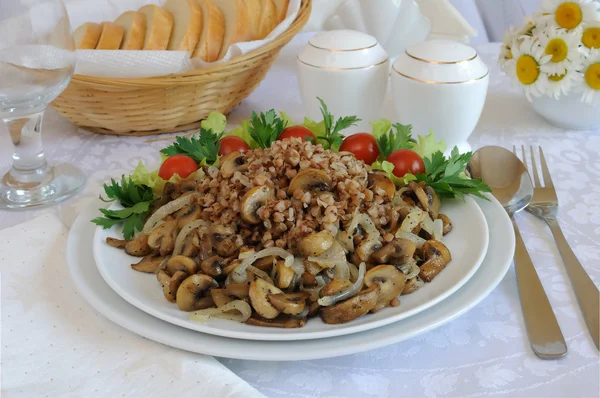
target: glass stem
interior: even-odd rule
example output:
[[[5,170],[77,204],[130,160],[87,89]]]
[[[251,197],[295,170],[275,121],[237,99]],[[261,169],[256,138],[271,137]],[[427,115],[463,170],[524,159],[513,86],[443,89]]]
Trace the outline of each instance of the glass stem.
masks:
[[[50,172],[44,153],[43,149],[41,133],[43,112],[39,112],[31,115],[12,118],[4,118],[3,120],[7,127],[14,147],[12,169],[3,177],[3,183],[12,188],[23,190],[30,190],[35,189],[47,183],[51,179]]]

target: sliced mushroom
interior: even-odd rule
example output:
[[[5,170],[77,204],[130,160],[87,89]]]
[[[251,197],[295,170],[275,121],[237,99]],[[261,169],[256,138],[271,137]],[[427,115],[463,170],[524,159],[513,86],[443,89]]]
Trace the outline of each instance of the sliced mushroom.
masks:
[[[163,197],[170,197],[171,199],[175,199],[179,197],[188,192],[196,191],[196,181],[192,178],[190,178],[176,183],[169,183],[168,181],[163,189]]]
[[[242,237],[239,235],[232,235],[225,237],[221,235],[214,235],[213,242],[214,240],[214,247],[218,255],[225,257],[229,257],[237,254],[244,243]]]
[[[181,255],[177,255],[170,258],[167,262],[166,266],[166,270],[170,275],[174,275],[177,271],[181,271],[185,272],[189,275],[195,274],[198,270],[198,266],[194,260],[190,258]]]
[[[202,210],[200,206],[197,202],[193,202],[190,204],[185,206],[174,214],[174,216],[176,219],[178,228],[181,229],[186,225],[191,222],[195,221],[201,218]]]
[[[253,316],[249,318],[246,322],[246,324],[257,326],[265,327],[288,328],[298,328],[303,327],[306,323],[306,318],[295,318],[288,316],[283,315],[273,319],[268,319],[262,318],[258,316]]]
[[[244,221],[250,224],[259,224],[261,221],[257,214],[257,210],[264,205],[271,199],[274,197],[272,189],[267,186],[258,186],[251,189],[243,196],[241,204],[241,216]]]
[[[250,285],[247,283],[233,283],[226,286],[225,289],[228,295],[234,296],[240,299],[245,299],[249,297],[249,293]]]
[[[319,295],[321,297],[331,296],[344,290],[348,289],[352,286],[352,282],[347,279],[335,279],[330,282],[321,288]]]
[[[199,263],[200,263],[207,258],[213,255],[212,241],[209,234],[202,234],[198,240],[198,246],[197,244],[198,250],[197,259]],[[189,234],[192,235],[192,233]]]
[[[368,188],[372,190],[375,194],[392,199],[394,197],[396,190],[394,183],[390,179],[385,172],[377,170],[369,173],[368,178]]]
[[[355,254],[359,261],[356,262],[357,265],[361,262],[369,262],[373,253],[374,253],[382,248],[382,245],[379,240],[375,239],[365,239],[355,248]]]
[[[201,262],[200,266],[200,270],[205,274],[214,278],[220,277],[223,273],[223,269],[226,265],[225,259],[219,256],[212,256]]]
[[[334,237],[328,230],[324,230],[319,232],[308,235],[300,240],[297,247],[300,254],[304,257],[314,256],[318,256],[322,254],[326,251],[332,246],[334,242]]]
[[[206,295],[210,289],[218,287],[218,283],[212,278],[206,275],[196,274],[188,277],[181,283],[177,291],[176,300],[178,307],[183,311],[189,312],[208,308],[214,305],[212,297]]]
[[[141,272],[149,273],[153,273],[157,272],[160,266],[164,259],[164,257],[151,254],[144,257],[136,264],[132,264],[131,267],[135,270]]]
[[[330,176],[325,171],[318,169],[310,168],[299,171],[296,175],[290,182],[288,190],[288,194],[291,195],[297,190],[308,191],[329,191],[332,183]]]
[[[401,294],[404,288],[406,281],[405,275],[392,265],[379,265],[366,272],[364,282],[367,287],[369,287],[374,284],[378,284],[381,288],[377,304],[370,312],[376,312],[389,305],[391,301]]]
[[[273,266],[276,261],[274,256],[266,256],[268,257],[263,257],[255,261],[252,265],[257,268],[263,271],[267,272],[271,270]]]
[[[419,280],[415,277],[408,280],[407,281],[405,285],[401,294],[404,295],[412,293],[419,289],[422,285],[423,282],[419,282]]]
[[[403,238],[396,238],[371,255],[371,260],[379,264],[403,264],[411,260],[416,250],[416,244],[411,240]]]
[[[154,251],[159,253],[163,257],[169,254],[173,251],[174,247],[177,230],[177,220],[171,220],[160,225],[149,234],[148,240],[148,244]]]
[[[441,242],[433,240],[429,240],[424,243],[422,250],[422,255],[425,262],[420,267],[419,277],[425,282],[429,282],[438,274],[440,273],[451,260],[451,254],[447,247]]]
[[[323,321],[328,324],[337,324],[346,323],[366,314],[376,306],[379,298],[380,288],[378,284],[374,284],[366,289],[361,291],[351,298],[332,306],[320,308],[320,316]]]
[[[229,178],[233,176],[236,171],[242,172],[248,170],[248,163],[244,155],[240,151],[236,151],[228,154],[222,157],[220,161],[220,169],[221,175],[225,178]]]
[[[283,289],[287,289],[291,284],[295,276],[295,272],[293,268],[286,266],[284,261],[278,260],[276,266],[276,274],[275,283],[278,288]]]
[[[437,219],[439,212],[441,203],[439,197],[433,188],[428,186],[424,186],[423,182],[420,183],[410,182],[408,186],[412,189],[424,210],[428,212],[432,219]]]
[[[258,314],[267,319],[273,319],[281,312],[275,308],[269,301],[267,297],[270,294],[276,294],[283,293],[280,289],[261,279],[255,279],[250,286],[249,295],[253,308]]]
[[[318,274],[322,271],[322,267],[321,267],[315,262],[310,261],[304,258],[303,263],[307,272],[313,275],[317,275]]]
[[[226,289],[211,289],[210,292],[211,297],[217,308],[227,304],[235,300],[228,292]]]
[[[235,259],[232,261],[222,269],[222,274],[226,276],[229,276],[230,273],[241,264],[243,260],[241,259]]]
[[[438,218],[442,220],[443,226],[443,235],[447,235],[452,229],[453,227],[450,218],[444,214],[440,213],[438,216]]]
[[[171,278],[168,273],[164,270],[159,270],[157,274],[157,279],[161,285],[162,286],[164,286]]]
[[[311,295],[306,292],[301,292],[299,293],[295,293],[269,294],[267,297],[270,303],[279,311],[285,314],[292,315],[299,315],[305,310],[306,306],[306,299]]]
[[[126,240],[122,240],[110,237],[107,237],[106,239],[106,243],[110,246],[115,248],[124,249],[128,241]]]
[[[163,284],[163,293],[166,299],[171,302],[176,302],[176,296],[179,288],[181,284],[188,276],[187,272],[181,271],[177,271],[170,279],[170,280]]]
[[[188,234],[188,235],[183,242],[180,254],[187,257],[194,258],[199,254],[199,250],[198,246],[200,245],[200,240],[197,234],[192,232]]]
[[[131,240],[121,240],[109,237],[106,240],[107,244],[113,247],[118,248],[124,249],[126,253],[133,256],[142,257],[149,254],[153,251],[148,244],[148,235],[139,234],[135,239]]]
[[[318,286],[318,283],[316,279],[312,274],[308,272],[304,272],[302,275],[302,285],[305,287],[314,287]]]
[[[307,316],[310,318],[318,315],[320,310],[322,307],[317,301],[310,303],[308,314]]]

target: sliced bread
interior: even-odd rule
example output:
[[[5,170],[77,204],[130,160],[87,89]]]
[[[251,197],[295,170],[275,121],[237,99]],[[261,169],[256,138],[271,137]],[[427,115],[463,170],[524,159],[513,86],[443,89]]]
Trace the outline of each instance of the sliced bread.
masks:
[[[100,36],[102,32],[102,25],[95,23],[88,22],[82,25],[74,31],[74,37],[75,43],[77,49],[95,49],[98,43]]]
[[[174,51],[186,51],[192,54],[199,40],[202,29],[202,10],[199,4],[194,0],[167,0],[162,7],[173,15],[174,22],[170,40],[167,49]]]
[[[120,26],[115,23],[111,22],[102,22],[102,31],[96,47],[97,50],[119,50],[124,34],[124,29]]]
[[[259,27],[261,12],[261,0],[244,0],[248,10],[249,22],[250,26],[251,34],[253,40],[258,39],[259,33]]]
[[[114,22],[124,28],[124,36],[121,44],[120,49],[125,50],[142,50],[146,34],[147,27],[146,16],[142,13],[135,11],[128,11],[119,16]]]
[[[276,12],[276,8],[273,0],[261,0],[261,11],[257,39],[264,39],[278,24]]]
[[[287,14],[288,9],[289,5],[289,0],[274,0],[277,12],[277,17],[278,23],[279,23],[284,20]]]
[[[252,36],[251,35],[248,12],[246,5],[243,0],[212,0],[222,9],[225,19],[225,33],[219,57],[219,59],[223,58],[231,45],[240,42],[251,40]]]
[[[147,26],[143,50],[166,50],[169,43],[173,26],[173,15],[168,11],[156,5],[146,5],[137,10],[146,16]]]
[[[219,57],[225,33],[225,19],[222,10],[210,0],[199,0],[199,4],[202,9],[202,19],[203,17],[202,32],[199,41],[192,56],[199,58],[206,62],[215,62]]]

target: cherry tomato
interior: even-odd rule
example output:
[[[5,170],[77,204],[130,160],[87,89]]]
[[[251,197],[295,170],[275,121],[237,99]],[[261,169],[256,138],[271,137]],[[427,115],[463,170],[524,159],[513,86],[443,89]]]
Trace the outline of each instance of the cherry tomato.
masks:
[[[393,174],[401,179],[406,173],[418,174],[425,173],[425,166],[422,158],[414,151],[407,149],[400,149],[402,150],[397,150],[391,153],[386,160],[394,165]]]
[[[174,174],[178,174],[182,178],[186,178],[193,173],[199,169],[198,165],[195,160],[185,155],[173,155],[165,160],[161,166],[158,173],[159,177],[165,180],[169,180]]]
[[[375,138],[372,134],[366,133],[356,133],[345,138],[340,148],[340,151],[345,151],[353,153],[357,159],[364,161],[366,164],[370,165],[376,161],[380,154],[380,152]]]
[[[306,137],[312,138],[314,141],[315,137],[314,135],[308,128],[301,126],[292,126],[286,128],[280,135],[277,140],[281,140],[289,138],[300,138],[304,141],[307,141]]]
[[[234,136],[228,136],[221,139],[220,142],[219,156],[223,156],[229,153],[237,151],[241,152],[245,152],[250,150],[249,146],[242,138]]]

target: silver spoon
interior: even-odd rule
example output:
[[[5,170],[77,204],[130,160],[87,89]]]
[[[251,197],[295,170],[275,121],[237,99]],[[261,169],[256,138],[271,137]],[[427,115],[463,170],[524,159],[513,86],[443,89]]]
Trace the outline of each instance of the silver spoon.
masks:
[[[495,146],[486,146],[476,151],[468,165],[468,170],[473,178],[480,178],[492,189],[492,193],[505,209],[512,221],[516,239],[516,246],[514,259],[520,300],[527,332],[531,346],[536,355],[543,359],[551,359],[564,356],[567,352],[567,346],[551,306],[525,246],[513,216],[528,206],[532,199],[534,190],[530,177],[523,163],[510,151],[504,148]]]

